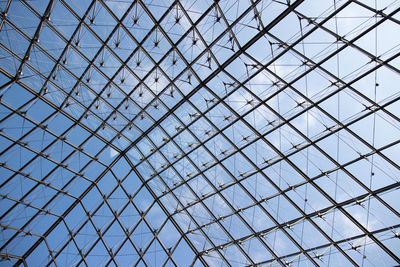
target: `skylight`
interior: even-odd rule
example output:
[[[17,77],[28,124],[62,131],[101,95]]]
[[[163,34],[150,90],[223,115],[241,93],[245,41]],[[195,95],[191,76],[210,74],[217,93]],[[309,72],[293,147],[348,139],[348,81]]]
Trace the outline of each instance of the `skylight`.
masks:
[[[400,264],[399,188],[400,184],[400,60],[400,0],[328,0],[219,0],[138,0],[134,1],[104,0],[0,0],[1,19],[0,30],[0,264],[28,266],[322,266],[394,266]]]

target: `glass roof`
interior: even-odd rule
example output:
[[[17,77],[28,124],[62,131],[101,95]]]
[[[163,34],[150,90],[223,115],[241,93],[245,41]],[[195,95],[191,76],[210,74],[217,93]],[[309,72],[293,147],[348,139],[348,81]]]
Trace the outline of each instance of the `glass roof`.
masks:
[[[0,28],[0,265],[36,266],[303,266],[392,266],[400,264],[400,122],[400,0],[246,0],[134,0],[0,0],[1,18]]]

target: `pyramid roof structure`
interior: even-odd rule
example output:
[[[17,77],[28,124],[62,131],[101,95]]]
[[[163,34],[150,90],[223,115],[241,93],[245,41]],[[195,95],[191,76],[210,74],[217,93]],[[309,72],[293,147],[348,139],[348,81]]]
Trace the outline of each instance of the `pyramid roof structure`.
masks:
[[[400,264],[400,103],[400,1],[396,0],[206,0],[202,1],[186,0],[0,0],[0,265],[9,266],[373,266],[395,266]]]

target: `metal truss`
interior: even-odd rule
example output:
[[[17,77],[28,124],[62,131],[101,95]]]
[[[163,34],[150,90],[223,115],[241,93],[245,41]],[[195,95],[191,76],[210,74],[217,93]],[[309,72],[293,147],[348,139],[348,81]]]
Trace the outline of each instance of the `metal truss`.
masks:
[[[398,196],[400,185],[400,91],[398,87],[400,80],[400,1],[316,0],[209,0],[205,1],[167,0],[74,0],[18,1],[0,0],[0,163],[1,229],[0,264],[20,266],[320,266],[394,266],[400,264],[400,233]]]

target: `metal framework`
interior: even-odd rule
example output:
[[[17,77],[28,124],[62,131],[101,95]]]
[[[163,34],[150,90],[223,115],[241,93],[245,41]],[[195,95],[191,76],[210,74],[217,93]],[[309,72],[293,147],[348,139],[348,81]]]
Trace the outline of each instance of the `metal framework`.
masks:
[[[0,263],[8,265],[41,266],[255,266],[352,266],[394,266],[400,264],[400,212],[399,199],[400,177],[400,31],[400,0],[328,0],[209,0],[205,1],[183,0],[51,0],[35,1],[0,0],[0,168],[1,224]]]

